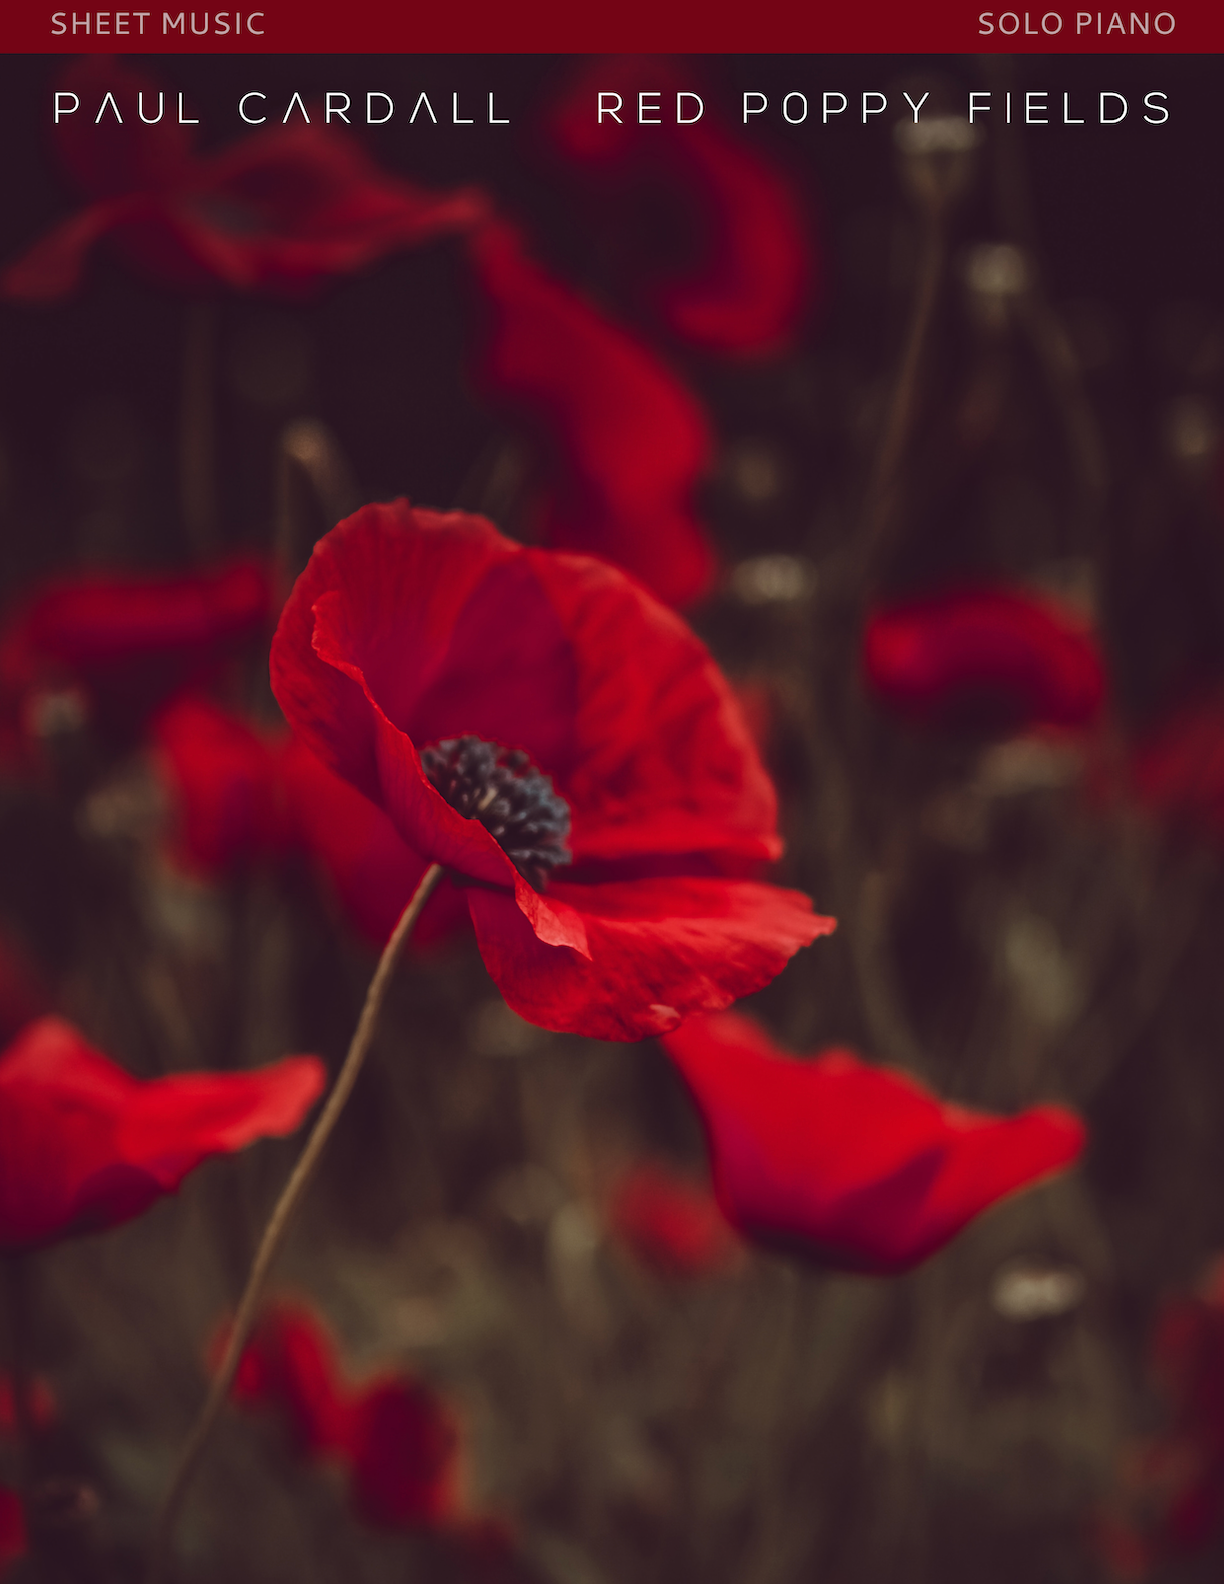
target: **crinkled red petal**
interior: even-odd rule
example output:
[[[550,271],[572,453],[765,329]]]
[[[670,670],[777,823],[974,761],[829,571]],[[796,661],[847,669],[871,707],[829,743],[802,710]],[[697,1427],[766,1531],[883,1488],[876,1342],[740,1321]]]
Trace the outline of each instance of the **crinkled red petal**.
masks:
[[[645,855],[706,855],[727,869],[774,860],[780,855],[776,798],[733,692],[704,646],[682,620],[613,569],[591,558],[528,551],[533,570],[564,630],[571,635],[576,672],[575,763],[558,781],[574,810],[574,862],[619,860]]]
[[[664,1033],[694,1012],[718,1010],[770,982],[797,950],[834,928],[833,921],[814,914],[806,895],[750,881],[689,877],[587,885],[552,884],[545,900],[573,909],[583,928],[589,957],[565,945],[548,945],[533,931],[512,898],[500,891],[471,886],[468,901],[484,961],[507,1003],[524,1018],[545,1028],[612,1040],[631,1040]]]

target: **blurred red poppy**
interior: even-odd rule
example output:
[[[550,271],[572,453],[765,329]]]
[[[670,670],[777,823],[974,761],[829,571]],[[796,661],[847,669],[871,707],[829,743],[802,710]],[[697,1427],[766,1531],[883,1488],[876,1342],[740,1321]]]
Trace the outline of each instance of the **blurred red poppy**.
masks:
[[[342,1451],[348,1444],[350,1411],[331,1337],[319,1319],[306,1307],[282,1302],[270,1306],[260,1319],[240,1359],[232,1390],[233,1402],[248,1408],[275,1409],[286,1421],[297,1449],[305,1455]],[[219,1360],[227,1338],[223,1332],[212,1349],[214,1364]]]
[[[192,290],[218,284],[239,290],[300,294],[331,277],[361,269],[398,249],[464,229],[481,218],[487,203],[475,190],[436,195],[379,170],[355,141],[336,127],[298,121],[253,134],[215,155],[196,156],[191,133],[167,106],[175,96],[111,57],[88,57],[69,68],[61,89],[76,94],[86,109],[59,121],[56,141],[65,165],[93,203],[51,231],[0,277],[0,295],[24,302],[51,302],[75,290],[91,247],[109,235],[129,258],[160,281]]]
[[[440,1400],[423,1384],[400,1375],[387,1375],[367,1385],[352,1402],[348,1449],[355,1509],[369,1522],[383,1528],[401,1529],[438,1524],[449,1518],[456,1504],[456,1459],[458,1440],[456,1425]]]
[[[1007,1119],[940,1102],[914,1079],[899,1071],[870,1065],[841,1049],[803,1060],[781,1053],[761,1026],[739,1013],[689,1020],[662,1041],[692,1088],[709,1136],[716,1193],[726,1215],[742,1232],[764,1241],[797,1245],[836,1267],[882,1273],[904,1270],[935,1252],[984,1209],[1070,1165],[1082,1150],[1086,1131],[1077,1116],[1057,1106],[1041,1106]]]
[[[150,742],[172,805],[171,859],[179,868],[212,880],[243,864],[284,858],[291,851],[303,850],[314,860],[356,928],[374,944],[383,945],[423,875],[426,862],[408,848],[385,813],[293,739],[269,737],[207,698],[188,694],[169,705],[151,724]],[[470,926],[467,906],[451,884],[442,884],[430,899],[412,936],[413,949],[430,945]]]
[[[813,298],[818,270],[809,218],[805,216],[796,186],[746,139],[722,122],[708,95],[698,95],[690,78],[678,75],[671,63],[634,56],[601,60],[585,68],[566,93],[552,121],[556,144],[589,178],[603,178],[596,190],[605,209],[609,187],[628,198],[647,188],[658,192],[661,213],[678,207],[685,217],[686,255],[648,288],[650,300],[665,325],[676,335],[703,349],[736,356],[777,352],[791,340]],[[659,123],[638,125],[636,118],[637,97],[645,80],[658,97]],[[622,119],[594,114],[601,93],[621,95]],[[626,217],[623,203],[612,210],[619,225]],[[690,121],[678,123],[676,108]]]
[[[636,1166],[615,1184],[609,1207],[609,1220],[614,1231],[641,1259],[669,1275],[694,1276],[722,1271],[738,1263],[743,1248],[712,1195],[702,1185],[655,1164]]]
[[[1131,771],[1134,788],[1140,802],[1154,813],[1196,824],[1218,836],[1224,835],[1224,693],[1216,691],[1185,702],[1140,739],[1132,752]]]
[[[1069,612],[1026,592],[1006,587],[964,586],[900,602],[871,613],[865,630],[863,656],[868,682],[881,699],[900,713],[929,724],[991,732],[1009,732],[1040,724],[1071,728],[1088,726],[1100,716],[1106,695],[1105,667],[1097,640],[1089,628]]]
[[[52,1423],[55,1417],[55,1399],[47,1382],[41,1377],[36,1377],[27,1384],[28,1409],[32,1422],[36,1427],[43,1428]],[[12,1434],[16,1428],[16,1415],[11,1378],[6,1375],[0,1377],[0,1433]]]
[[[75,698],[81,711],[94,714],[102,726],[123,734],[139,726],[153,709],[178,690],[211,674],[245,643],[264,634],[272,611],[272,578],[265,563],[243,558],[202,573],[116,577],[99,574],[54,580],[27,594],[8,618],[0,635],[0,684],[10,715],[18,718],[27,733],[41,734],[43,716],[56,699]]]
[[[234,1389],[235,1400],[244,1406],[274,1409],[286,1418],[301,1453],[335,1456],[347,1471],[354,1508],[368,1523],[399,1531],[449,1522],[455,1512],[457,1429],[444,1404],[428,1387],[400,1372],[388,1372],[355,1389],[345,1381],[333,1340],[317,1317],[303,1306],[282,1303],[272,1306],[261,1320],[240,1361]]]
[[[742,877],[780,854],[774,794],[724,679],[688,627],[615,569],[588,558],[524,549],[477,517],[412,510],[404,501],[365,508],[321,540],[286,604],[271,650],[272,686],[291,725],[311,750],[386,810],[409,847],[461,879],[485,964],[514,1011],[546,1028],[630,1040],[672,1028],[691,1011],[721,1007],[771,979],[797,949],[831,928],[803,896]]]
[[[108,1228],[143,1213],[160,1195],[174,1191],[189,1171],[216,1154],[232,1153],[261,1138],[287,1135],[297,1128],[325,1085],[325,1069],[314,1056],[294,1056],[253,1072],[194,1073],[141,1081],[92,1048],[74,1027],[52,1016],[29,1024],[0,1057],[0,1252],[11,1253],[73,1235]]]
[[[1165,1404],[1165,1423],[1156,1433],[1126,1445],[1120,1458],[1117,1485],[1093,1528],[1097,1548],[1118,1578],[1144,1578],[1163,1566],[1214,1547],[1224,1532],[1224,1261],[1214,1263],[1197,1292],[1169,1298],[1159,1311],[1149,1346],[1149,1368]]]
[[[174,795],[176,824],[172,839],[174,853],[183,867],[207,875],[218,873],[236,863],[286,851],[292,835],[274,748],[251,727],[204,697],[186,696],[173,702],[151,723],[150,738]]]
[[[548,506],[545,536],[549,545],[597,554],[630,571],[667,604],[685,605],[708,591],[714,579],[715,557],[695,512],[694,491],[711,458],[712,443],[705,414],[697,401],[658,355],[532,261],[518,234],[507,222],[489,222],[470,235],[469,248],[477,282],[486,298],[488,328],[482,358],[482,378],[493,395],[509,398],[540,425],[554,450],[559,479]]]
[[[22,1503],[16,1491],[0,1485],[0,1573],[6,1573],[11,1565],[27,1554],[28,1538]]]

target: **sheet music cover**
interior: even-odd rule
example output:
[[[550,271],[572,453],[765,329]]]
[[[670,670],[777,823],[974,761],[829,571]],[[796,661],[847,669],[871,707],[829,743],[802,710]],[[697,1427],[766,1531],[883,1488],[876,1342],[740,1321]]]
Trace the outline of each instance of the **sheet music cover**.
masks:
[[[40,1584],[810,1584],[1206,1584],[1224,1562],[1224,885],[1224,232],[1219,197],[1221,23],[1204,8],[1022,11],[886,3],[851,15],[778,5],[470,8],[461,16],[395,14],[379,0],[206,11],[82,11],[23,3],[0,23],[0,1421],[0,1576]]]

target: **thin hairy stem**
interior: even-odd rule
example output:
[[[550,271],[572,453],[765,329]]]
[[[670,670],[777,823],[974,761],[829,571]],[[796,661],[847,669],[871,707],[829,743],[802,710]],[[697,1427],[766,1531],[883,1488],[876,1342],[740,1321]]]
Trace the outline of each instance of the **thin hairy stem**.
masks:
[[[184,1448],[155,1527],[147,1578],[148,1584],[160,1584],[166,1576],[174,1525],[196,1470],[228,1396],[241,1355],[252,1330],[266,1281],[328,1140],[346,1104],[364,1062],[400,952],[444,870],[435,863],[427,869],[387,943],[371,981],[350,1047],[332,1090],[266,1226],[243,1293],[223,1357],[202,1410]]]

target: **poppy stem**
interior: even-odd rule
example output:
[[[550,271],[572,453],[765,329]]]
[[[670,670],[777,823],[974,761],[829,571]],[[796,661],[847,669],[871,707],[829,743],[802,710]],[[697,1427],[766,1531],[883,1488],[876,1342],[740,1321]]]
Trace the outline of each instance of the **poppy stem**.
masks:
[[[346,1058],[307,1142],[271,1214],[255,1256],[223,1356],[206,1401],[185,1446],[155,1525],[146,1584],[160,1584],[165,1577],[175,1522],[201,1458],[226,1401],[246,1343],[253,1328],[266,1281],[327,1142],[347,1102],[365,1060],[400,952],[444,870],[436,862],[426,870],[386,945],[374,972]]]
[[[914,294],[900,362],[890,397],[865,501],[861,540],[865,567],[869,576],[891,531],[901,470],[914,421],[921,371],[939,296],[946,255],[946,239],[942,215],[934,207],[923,217]]]

